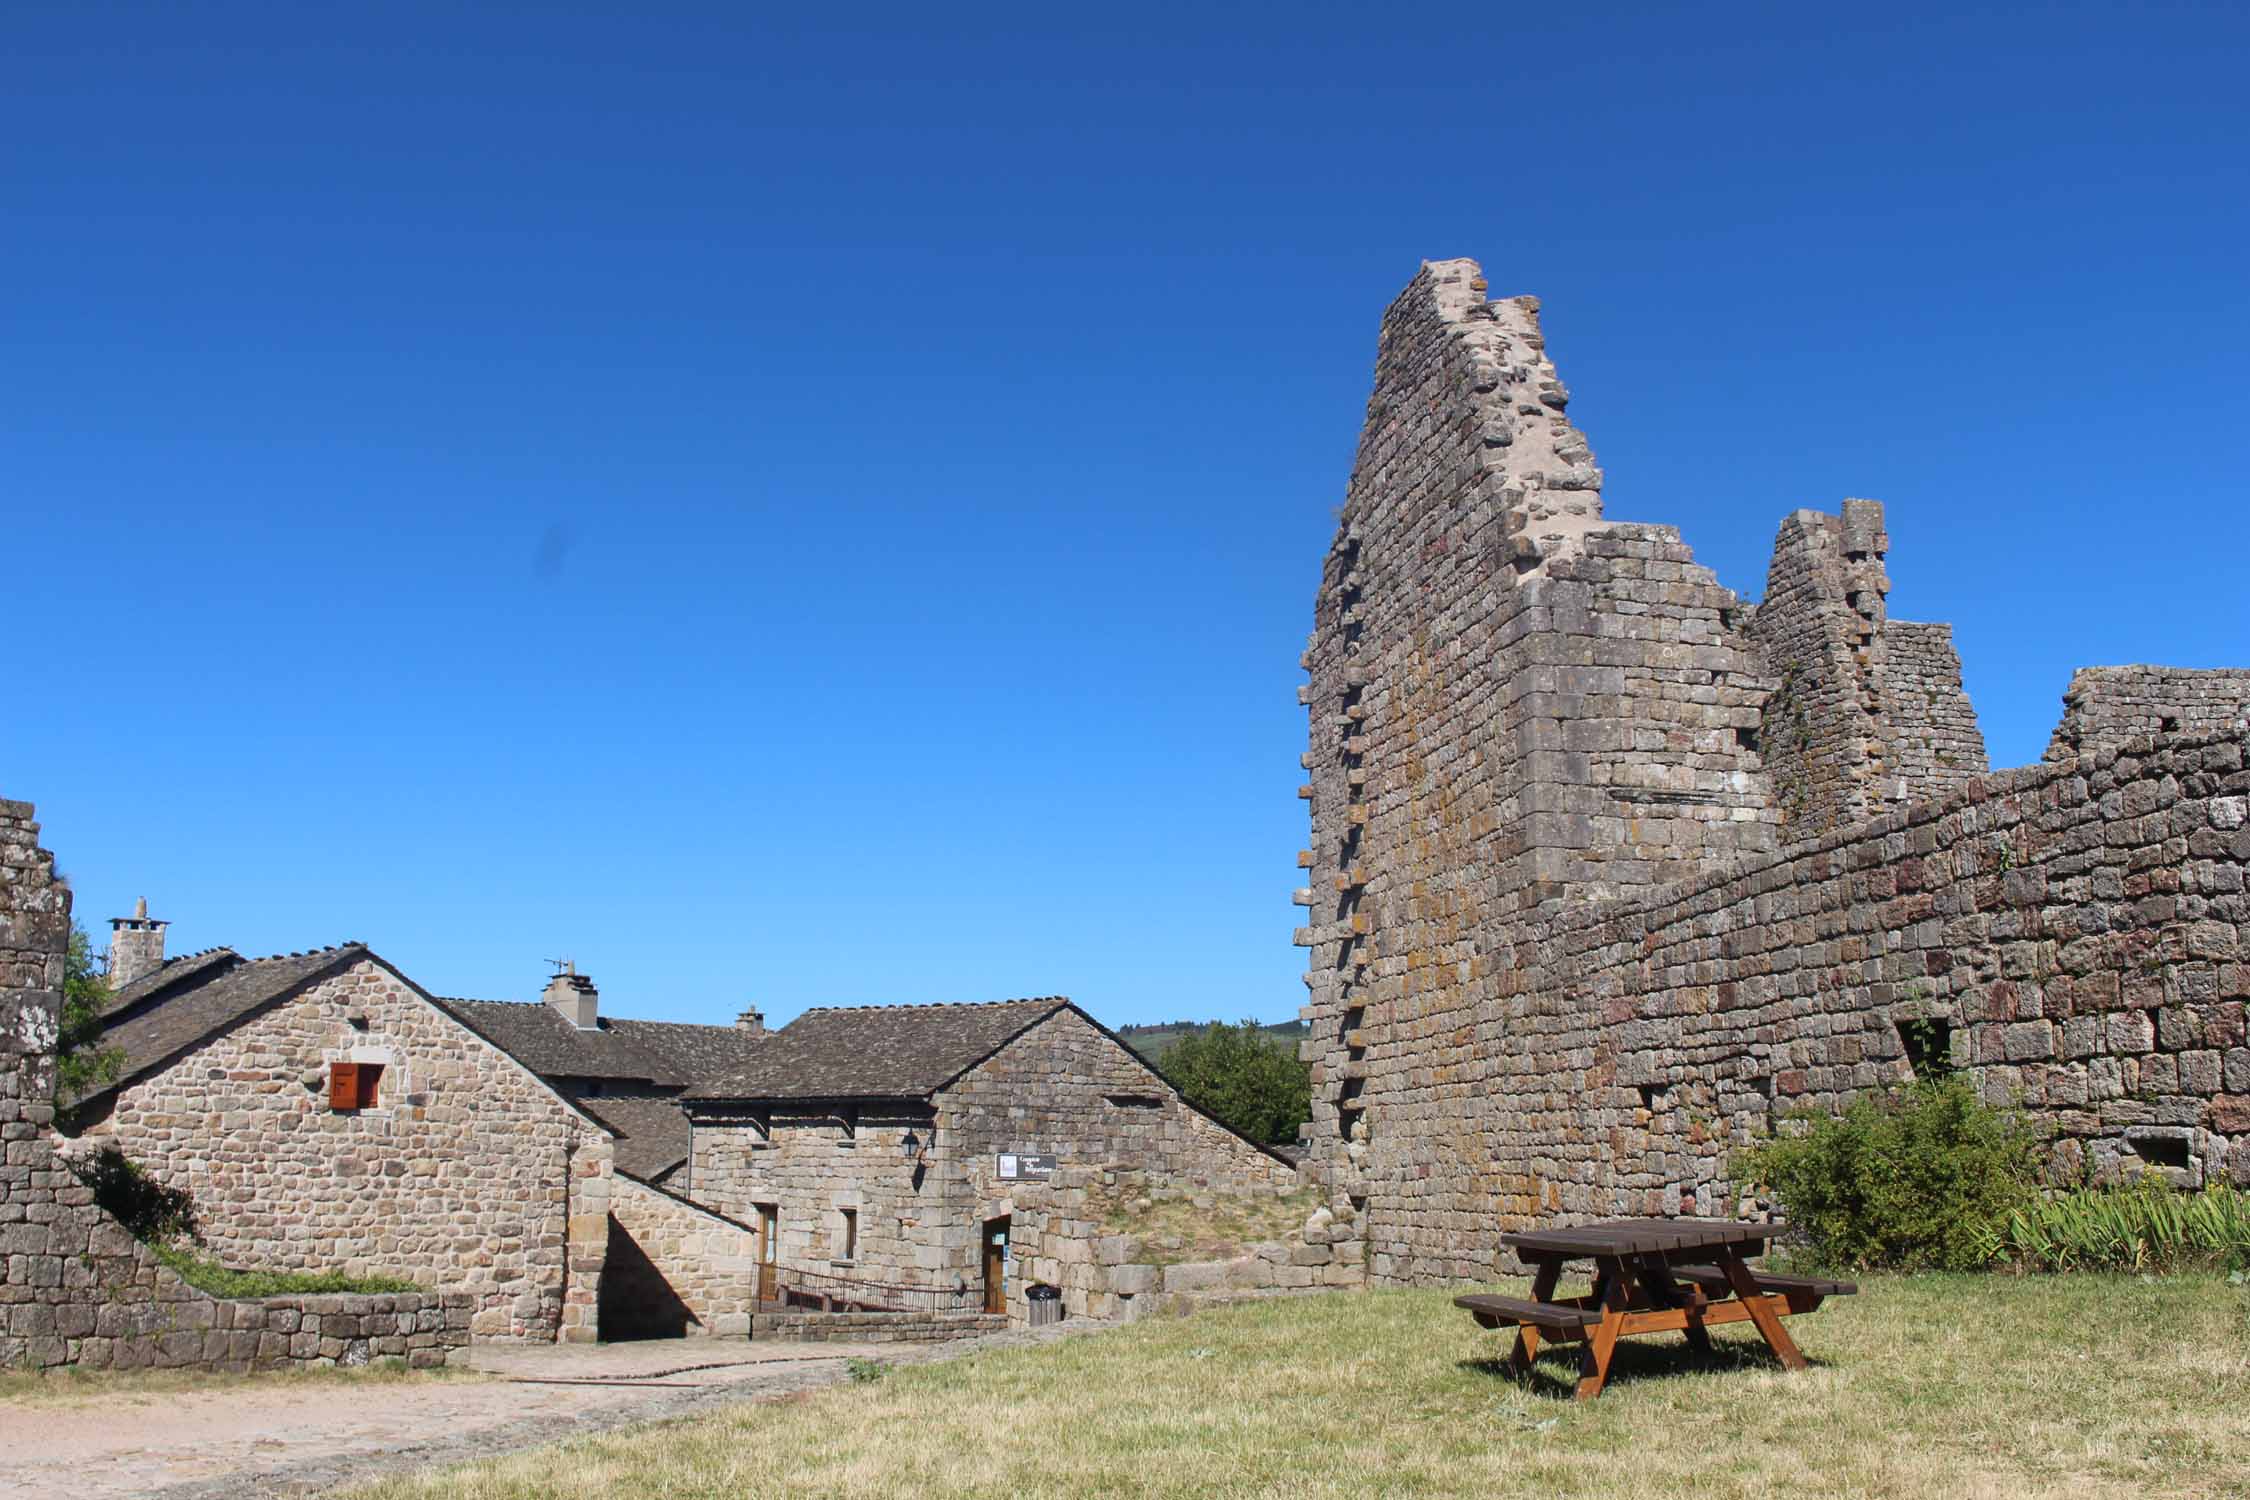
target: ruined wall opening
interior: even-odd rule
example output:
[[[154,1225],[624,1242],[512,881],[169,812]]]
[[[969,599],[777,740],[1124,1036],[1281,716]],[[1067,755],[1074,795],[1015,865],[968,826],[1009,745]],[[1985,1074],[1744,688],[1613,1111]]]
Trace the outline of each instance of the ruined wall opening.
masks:
[[[641,1245],[613,1215],[608,1218],[606,1259],[597,1294],[597,1335],[603,1343],[686,1337],[690,1327],[700,1322]]]
[[[1945,1077],[1954,1071],[1952,1059],[1952,1024],[1943,1018],[1910,1018],[1895,1021],[1894,1025],[1906,1060],[1914,1078],[1924,1081]]]

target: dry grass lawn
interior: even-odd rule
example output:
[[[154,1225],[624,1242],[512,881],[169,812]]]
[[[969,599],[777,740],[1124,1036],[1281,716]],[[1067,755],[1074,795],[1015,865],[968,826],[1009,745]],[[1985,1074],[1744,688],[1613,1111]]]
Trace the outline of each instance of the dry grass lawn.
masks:
[[[645,1497],[1209,1497],[1522,1496],[1649,1500],[1683,1497],[1865,1496],[1869,1498],[2250,1496],[2250,1292],[2216,1279],[1936,1277],[1878,1278],[1791,1325],[1816,1368],[1786,1376],[1737,1324],[1706,1361],[1689,1354],[1677,1335],[1626,1341],[1607,1395],[1585,1407],[1563,1399],[1574,1371],[1566,1352],[1543,1357],[1528,1384],[1501,1369],[1504,1335],[1481,1332],[1438,1291],[1394,1291],[1271,1301],[939,1365],[895,1370],[879,1381],[573,1443],[463,1469],[386,1481],[350,1492],[358,1500],[641,1500]]]
[[[1096,1198],[1095,1207],[1106,1233],[1133,1235],[1141,1242],[1135,1260],[1161,1265],[1232,1258],[1251,1245],[1267,1241],[1296,1239],[1308,1216],[1323,1199],[1318,1189],[1302,1189],[1284,1194],[1269,1192],[1208,1193],[1190,1196],[1145,1197],[1118,1195]]]

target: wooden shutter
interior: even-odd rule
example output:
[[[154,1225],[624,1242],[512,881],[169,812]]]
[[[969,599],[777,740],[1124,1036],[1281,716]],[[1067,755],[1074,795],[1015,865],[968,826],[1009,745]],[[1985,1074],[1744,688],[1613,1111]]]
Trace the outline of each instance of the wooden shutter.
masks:
[[[332,1110],[352,1110],[360,1108],[360,1070],[358,1064],[349,1062],[335,1062],[330,1064],[329,1087],[329,1100]]]

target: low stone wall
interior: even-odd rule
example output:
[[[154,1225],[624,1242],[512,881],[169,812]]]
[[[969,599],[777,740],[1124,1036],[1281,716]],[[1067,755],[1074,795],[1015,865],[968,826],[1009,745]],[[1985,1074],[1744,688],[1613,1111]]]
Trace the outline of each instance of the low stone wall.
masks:
[[[1018,1187],[1013,1202],[1009,1311],[1016,1322],[1028,1321],[1027,1288],[1035,1283],[1056,1286],[1069,1316],[1125,1321],[1144,1315],[1160,1294],[1293,1290],[1362,1285],[1364,1247],[1353,1224],[1339,1223],[1325,1207],[1314,1212],[1297,1238],[1245,1245],[1240,1255],[1221,1260],[1163,1263],[1141,1236],[1112,1229],[1101,1214],[1106,1195],[1136,1190],[1147,1174],[1115,1169],[1065,1169],[1048,1182]],[[1235,1187],[1235,1194],[1284,1192],[1277,1186]],[[1216,1202],[1229,1194],[1215,1189],[1195,1196],[1194,1202]]]
[[[1011,1320],[1004,1314],[971,1313],[790,1311],[756,1313],[751,1322],[751,1338],[759,1340],[860,1343],[916,1343],[937,1342],[1004,1331]]]
[[[300,1368],[364,1366],[383,1359],[398,1359],[417,1369],[441,1366],[451,1350],[467,1345],[474,1298],[466,1292],[433,1293],[292,1295],[257,1299],[217,1299],[180,1285],[153,1302],[136,1306],[113,1303],[91,1310],[91,1332],[66,1340],[65,1361],[86,1368],[202,1368],[232,1372]],[[72,1325],[89,1321],[82,1307],[74,1319],[66,1309],[57,1322]]]

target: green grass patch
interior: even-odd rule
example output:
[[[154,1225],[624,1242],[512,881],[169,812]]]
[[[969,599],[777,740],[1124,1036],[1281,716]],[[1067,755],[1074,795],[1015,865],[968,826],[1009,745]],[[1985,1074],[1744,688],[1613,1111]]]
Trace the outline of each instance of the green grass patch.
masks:
[[[2145,1177],[2131,1186],[2111,1189],[2083,1189],[2040,1198],[2009,1211],[1986,1229],[1985,1250],[1993,1261],[2020,1269],[2045,1272],[2116,1271],[2144,1272],[2235,1271],[2250,1269],[2250,1194],[2219,1184],[2190,1195]]]
[[[231,1269],[183,1244],[151,1246],[157,1259],[199,1290],[221,1298],[255,1298],[272,1296],[342,1293],[373,1294],[413,1292],[424,1290],[417,1283],[401,1277],[380,1275],[351,1276],[339,1271],[310,1272],[243,1271]]]

